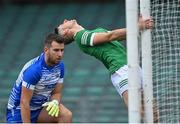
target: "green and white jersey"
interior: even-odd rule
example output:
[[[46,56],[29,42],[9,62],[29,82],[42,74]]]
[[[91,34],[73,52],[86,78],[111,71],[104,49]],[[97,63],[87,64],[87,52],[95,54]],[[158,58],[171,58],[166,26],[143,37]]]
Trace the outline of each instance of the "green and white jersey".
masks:
[[[122,44],[121,45],[120,41],[113,41],[100,44],[96,45],[93,46],[93,40],[95,33],[102,32],[107,32],[107,30],[102,28],[96,28],[98,29],[91,30],[87,30],[85,29],[78,32],[76,34],[74,37],[75,40],[81,50],[85,53],[89,55],[93,56],[102,62],[105,66],[110,72],[112,74],[116,71],[121,67],[126,64],[127,64],[127,60],[126,51]]]

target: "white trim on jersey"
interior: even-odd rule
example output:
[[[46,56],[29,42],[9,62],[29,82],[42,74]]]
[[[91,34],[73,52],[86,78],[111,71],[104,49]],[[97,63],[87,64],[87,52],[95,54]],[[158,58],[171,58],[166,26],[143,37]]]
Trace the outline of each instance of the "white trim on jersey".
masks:
[[[86,31],[85,31],[82,36],[81,40],[81,44],[86,45],[87,43],[88,34],[90,34]]]
[[[34,90],[35,89],[35,85],[28,84],[27,82],[23,81],[22,83],[22,87],[23,86],[29,89]]]
[[[90,40],[90,46],[93,46],[94,45],[93,42],[95,36],[95,32],[94,34],[93,32]]]
[[[64,78],[60,78],[58,81],[58,83],[63,83]]]

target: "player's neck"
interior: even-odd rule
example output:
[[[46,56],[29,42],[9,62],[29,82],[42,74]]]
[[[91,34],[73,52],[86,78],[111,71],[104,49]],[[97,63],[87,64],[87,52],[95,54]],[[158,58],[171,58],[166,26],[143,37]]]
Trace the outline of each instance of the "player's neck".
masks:
[[[76,33],[82,30],[84,30],[84,28],[82,26],[78,25],[74,27],[74,33]]]

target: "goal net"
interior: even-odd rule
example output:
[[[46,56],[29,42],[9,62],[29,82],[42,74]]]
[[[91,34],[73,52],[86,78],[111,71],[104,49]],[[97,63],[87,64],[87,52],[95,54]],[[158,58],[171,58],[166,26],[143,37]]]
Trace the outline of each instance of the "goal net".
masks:
[[[152,31],[152,68],[153,92],[154,100],[156,108],[154,112],[157,116],[153,118],[157,119],[157,122],[164,123],[180,123],[180,0],[151,0],[151,14],[154,19],[155,23],[155,27]]]

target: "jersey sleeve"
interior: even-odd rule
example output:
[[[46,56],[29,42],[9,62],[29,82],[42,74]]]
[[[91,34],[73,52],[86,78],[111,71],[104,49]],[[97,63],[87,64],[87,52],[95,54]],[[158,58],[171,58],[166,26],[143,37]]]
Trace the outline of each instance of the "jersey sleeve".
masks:
[[[28,68],[24,71],[23,75],[23,79],[22,86],[23,86],[29,89],[34,90],[35,86],[40,79],[41,75],[40,69],[36,68],[32,66]]]
[[[60,67],[60,76],[58,82],[59,83],[63,83],[64,79],[64,75],[65,71],[64,67],[64,63],[61,62]]]
[[[74,38],[76,42],[77,42],[83,45],[89,46],[93,46],[93,41],[95,34],[95,33],[88,30],[82,30],[78,32],[77,32]]]

